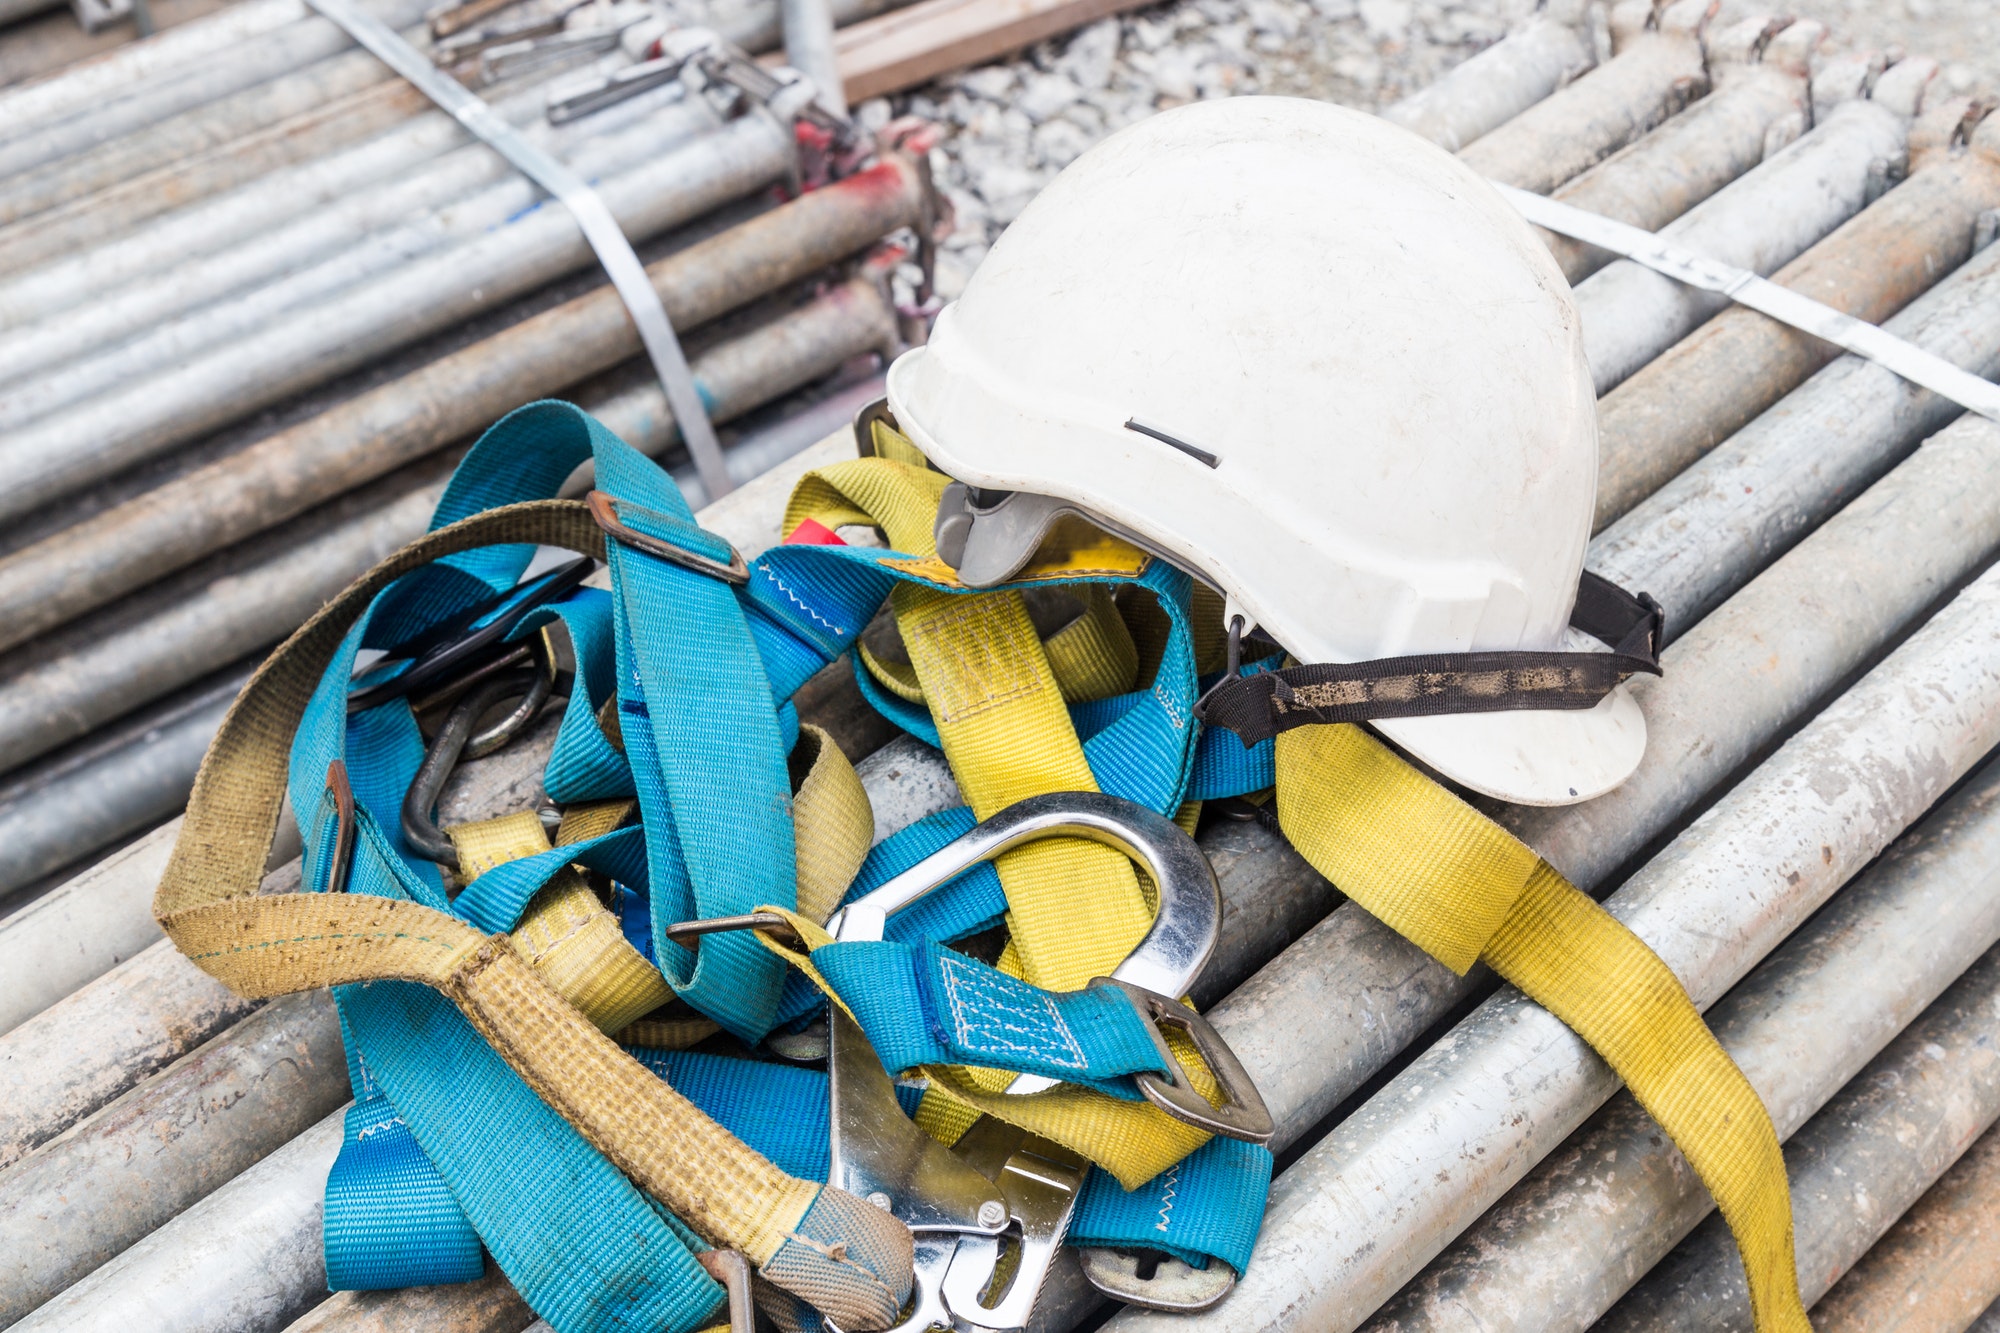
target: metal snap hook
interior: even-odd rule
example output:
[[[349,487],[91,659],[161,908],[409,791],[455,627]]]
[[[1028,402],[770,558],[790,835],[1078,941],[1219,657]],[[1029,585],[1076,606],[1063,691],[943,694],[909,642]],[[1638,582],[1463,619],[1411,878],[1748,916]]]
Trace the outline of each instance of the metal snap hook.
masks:
[[[429,747],[406,793],[400,812],[400,825],[406,844],[415,852],[444,867],[457,871],[460,863],[456,845],[434,822],[431,814],[446,783],[462,758],[478,759],[505,746],[533,722],[552,695],[555,675],[553,658],[542,635],[537,635],[521,654],[531,665],[499,672],[463,695],[453,706]],[[519,698],[515,707],[493,726],[474,732],[478,719],[508,698]]]

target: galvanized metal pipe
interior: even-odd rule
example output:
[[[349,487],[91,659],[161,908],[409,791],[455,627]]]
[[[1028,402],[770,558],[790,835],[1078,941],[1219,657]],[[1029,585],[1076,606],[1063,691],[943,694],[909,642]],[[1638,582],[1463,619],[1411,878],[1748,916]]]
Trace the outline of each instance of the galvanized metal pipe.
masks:
[[[137,42],[128,44],[42,80],[0,92],[0,143],[34,133],[44,126],[162,76],[195,67],[244,42],[309,17],[311,12],[303,0],[244,0],[219,13]]]
[[[1874,100],[1842,103],[1810,132],[1663,229],[1661,234],[1704,256],[1765,275],[1775,271],[1871,202],[1902,174],[1916,89],[1903,99],[1883,95],[1891,76],[1885,75]],[[1690,288],[1629,260],[1618,260],[1577,286],[1576,297],[1583,323],[1584,345],[1598,392],[1601,396],[1729,303],[1727,297]],[[1903,85],[1936,68],[1932,62],[1905,61]]]
[[[342,1141],[344,1112],[338,1110],[12,1326],[19,1333],[100,1333],[107,1329],[144,1329],[152,1333],[211,1333],[217,1329],[279,1329],[323,1298],[326,1280],[321,1236],[324,1184]]]
[[[1676,972],[1699,1007],[1713,1002],[2000,740],[2000,570],[1983,576],[1767,761],[1608,900],[1606,905]],[[1111,1328],[1353,1328],[1617,1089],[1617,1079],[1576,1035],[1546,1011],[1509,989],[1488,1001],[1277,1179],[1254,1261],[1230,1297],[1212,1313],[1179,1320],[1127,1310]],[[1263,1014],[1293,1032],[1330,1014]],[[1264,1068],[1246,1057],[1246,1066],[1264,1089]],[[1221,1029],[1241,1057],[1233,1022]]]
[[[1838,360],[1606,529],[1590,543],[1588,567],[1614,580],[1654,580],[1661,588],[1670,633],[1701,618],[1764,564],[1894,464],[1907,450],[1960,413],[1959,407],[1851,354]],[[1883,326],[1980,375],[1992,375],[2000,361],[2000,247],[1987,248]]]
[[[191,596],[176,589],[160,598],[165,604],[112,633],[73,644],[37,644],[0,688],[0,752],[20,761],[30,758],[283,637],[356,576],[424,530],[444,483],[438,480],[297,545],[257,553]],[[894,312],[876,286],[863,279],[833,289],[795,313],[721,344],[694,360],[695,380],[716,419],[738,416],[824,375],[855,354],[894,347]],[[670,424],[656,384],[632,391],[637,403],[619,415],[647,415],[653,432],[634,443],[666,446]]]
[[[1805,130],[1810,113],[1807,61],[1822,35],[1818,23],[1794,23],[1764,47],[1773,20],[1751,19],[1713,36],[1708,44],[1709,66],[1716,90],[1651,132],[1555,191],[1555,199],[1648,230],[1658,230],[1789,144]],[[1611,253],[1543,230],[1542,237],[1573,286],[1612,261]]]
[[[280,78],[250,87],[219,100],[66,155],[0,181],[0,225],[12,223],[225,144],[242,135],[246,126],[261,127],[279,123],[389,80],[388,69],[366,52],[353,50],[332,56]]]
[[[489,148],[469,145],[426,163],[421,173],[354,195],[335,206],[70,310],[0,336],[0,430],[9,430],[240,339],[258,337],[287,318],[371,282],[385,282],[474,239],[546,200],[544,195]],[[682,101],[667,87],[647,99],[649,114],[624,116],[627,122],[533,127],[526,137],[540,141],[586,180],[622,173],[715,130],[718,121],[704,100]]]
[[[1786,1164],[1792,1187],[1794,1233],[1802,1295],[1810,1305],[2000,1116],[2000,1043],[1993,1038],[2000,1015],[2000,952],[1980,961],[1787,1145]],[[1608,1333],[1674,1330],[1750,1333],[1752,1326],[1741,1276],[1727,1231],[1711,1218],[1598,1325]]]
[[[1381,111],[1382,117],[1454,153],[1523,113],[1593,66],[1596,58],[1589,39],[1576,23],[1541,13],[1494,45],[1453,67],[1432,84]]]
[[[323,989],[279,998],[84,1121],[57,1142],[31,1154],[0,1175],[0,1322],[15,1322],[350,1100],[344,1049],[331,994]]]
[[[567,209],[540,206],[475,239],[366,283],[243,340],[205,352],[188,363],[40,420],[0,440],[0,467],[15,478],[0,500],[0,515],[16,516],[269,405],[588,264],[596,257]],[[597,193],[634,240],[652,237],[783,179],[796,162],[790,129],[760,110],[741,117],[709,135],[599,183]]]
[[[94,247],[66,246],[64,257],[32,265],[0,285],[0,321],[11,327],[48,318],[156,277],[198,257],[222,253],[317,210],[335,208],[354,194],[419,174],[425,164],[469,142],[466,132],[446,113],[427,108],[380,135],[300,164],[271,172],[237,189],[172,212],[148,225]],[[542,117],[545,92],[536,87],[494,99],[496,114],[523,127]],[[36,239],[45,223],[38,220],[0,232],[0,246],[18,233],[36,254],[49,243]],[[47,225],[58,226],[69,216],[67,210],[51,216]]]
[[[173,590],[156,609],[100,637],[43,645],[17,656],[16,669],[0,690],[0,754],[23,763],[235,660],[265,648],[306,620],[330,595],[423,530],[442,488],[441,481],[299,543],[272,543],[203,586]]]
[[[8,132],[0,132],[0,176],[11,175],[50,162],[263,82],[282,77],[355,45],[345,32],[330,21],[316,16],[280,26],[226,47],[226,58],[201,62],[197,67],[164,75],[59,119],[46,120],[27,133],[10,124]],[[399,29],[419,21],[425,7],[424,0],[378,0],[368,8],[380,19]],[[5,116],[5,100],[0,98],[0,118]]]
[[[214,149],[141,174],[106,189],[0,229],[0,275],[13,274],[106,241],[164,213],[243,186],[264,175],[313,160],[368,139],[428,109],[428,99],[410,85],[392,82],[323,106],[301,116],[242,135]]]
[[[834,20],[828,0],[780,0],[780,6],[786,63],[812,80],[820,103],[836,115],[846,116],[847,106],[834,45]]]
[[[1710,1027],[1758,1092],[1782,1140],[1791,1136],[2000,938],[2000,764],[1992,763],[1913,829],[1709,1012]],[[1420,1274],[1366,1326],[1377,1333],[1477,1327],[1483,1333],[1587,1328],[1713,1209],[1712,1199],[1676,1148],[1631,1097],[1623,1093]]]
[[[1708,89],[1701,32],[1716,7],[1714,0],[1678,0],[1662,15],[1659,31],[1643,34],[1609,62],[1581,76],[1458,152],[1460,159],[1484,176],[1542,194],[1577,175],[1675,113]]]
[[[181,808],[209,742],[248,673],[240,670],[191,699],[179,701],[164,716],[146,715],[134,720],[112,747],[52,774],[37,773],[34,785],[0,802],[0,897],[85,858],[125,836],[167,818]]]
[[[518,404],[559,390],[639,352],[637,336],[614,292],[602,288],[449,355],[234,454],[0,560],[0,647],[13,645],[477,430]],[[893,157],[877,167],[792,202],[650,266],[649,273],[677,327],[688,329],[838,261],[925,214],[926,188],[916,164]]]
[[[1839,350],[1745,307],[1723,311],[1604,396],[1598,404],[1600,455],[1595,527],[1608,526],[1833,359]],[[1939,129],[1949,136],[1983,108],[1964,99],[1925,112],[1912,132],[1912,175],[1776,274],[1773,280],[1871,323],[1881,323],[1971,256],[1978,217],[2000,205],[2000,118],[1980,121],[1967,146],[1936,145]]]
[[[497,1266],[489,1263],[487,1275],[475,1283],[388,1291],[335,1293],[286,1328],[283,1333],[417,1333],[522,1333],[536,1318]]]
[[[1814,1306],[1814,1321],[1821,1333],[1926,1333],[1930,1330],[1964,1330],[2000,1298],[2000,1191],[2000,1131],[1989,1129]]]

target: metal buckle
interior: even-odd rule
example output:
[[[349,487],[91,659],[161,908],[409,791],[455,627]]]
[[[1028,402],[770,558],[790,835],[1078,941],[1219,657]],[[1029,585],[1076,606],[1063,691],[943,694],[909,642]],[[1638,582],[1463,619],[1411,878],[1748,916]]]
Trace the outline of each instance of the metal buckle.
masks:
[[[865,458],[877,456],[872,428],[878,421],[901,434],[899,425],[885,397],[874,400],[860,409],[853,420],[853,431],[858,455]]]
[[[522,649],[506,645],[508,637],[530,613],[567,595],[588,577],[597,562],[585,555],[486,600],[454,617],[451,621],[390,649],[385,660],[414,659],[408,669],[385,681],[351,692],[348,702],[349,716],[423,690],[431,696],[418,702],[419,709],[442,702],[450,689],[465,689],[492,672],[509,666]],[[487,623],[470,628],[498,607],[506,608]]]
[[[1134,1082],[1149,1101],[1176,1118],[1214,1134],[1265,1145],[1276,1131],[1271,1116],[1249,1075],[1207,1019],[1170,997],[1121,980],[1115,975],[1092,979],[1088,989],[1115,988],[1124,993],[1143,1022],[1168,1073],[1165,1077],[1150,1073],[1134,1074]],[[1213,1107],[1194,1086],[1160,1030],[1164,1025],[1178,1028],[1193,1042],[1226,1098],[1223,1107]]]
[[[1079,1262],[1085,1277],[1100,1290],[1125,1303],[1173,1313],[1193,1313],[1213,1308],[1233,1289],[1237,1275],[1229,1265],[1213,1258],[1207,1269],[1197,1269],[1174,1257],[1158,1251],[1136,1251],[1098,1247],[1079,1250]]]
[[[697,1261],[713,1279],[723,1285],[726,1293],[727,1327],[730,1333],[755,1333],[755,1311],[752,1295],[751,1268],[746,1256],[736,1249],[717,1250],[713,1249],[695,1254]]]
[[[717,537],[731,554],[727,564],[631,528],[618,517],[618,499],[604,492],[593,489],[585,499],[592,517],[607,536],[634,548],[694,571],[737,585],[747,584],[750,578],[747,563],[733,545]]]
[[[344,763],[340,758],[329,763],[325,784],[327,791],[334,797],[335,832],[324,892],[333,894],[346,892],[355,843],[356,821],[355,803]]]
[[[536,635],[529,644],[520,646],[521,659],[531,664],[526,669],[501,671],[462,695],[452,708],[427,750],[408,788],[399,815],[404,841],[420,855],[454,871],[461,867],[457,847],[433,821],[431,813],[460,758],[476,759],[501,749],[535,721],[552,694],[557,671],[545,635]],[[520,702],[503,719],[483,731],[473,731],[479,718],[503,700],[517,696]]]

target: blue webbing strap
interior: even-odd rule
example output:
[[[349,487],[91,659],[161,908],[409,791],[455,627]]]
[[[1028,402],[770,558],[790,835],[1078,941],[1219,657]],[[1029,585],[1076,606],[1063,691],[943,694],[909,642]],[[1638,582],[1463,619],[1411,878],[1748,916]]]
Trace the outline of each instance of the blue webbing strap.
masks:
[[[376,1083],[528,1304],[565,1333],[607,1333],[637,1327],[690,1331],[700,1327],[722,1294],[644,1196],[522,1081],[447,999],[419,983],[382,981],[334,990],[354,1059],[369,1075],[356,1086],[365,1105]],[[345,891],[415,899],[451,910],[432,867],[410,857],[398,831],[401,795],[422,754],[407,706],[382,707],[347,718],[348,675],[368,628],[366,617],[347,637],[308,705],[292,749],[293,791],[320,790],[330,760],[345,756],[355,797],[354,849]],[[373,1283],[416,1281],[432,1262],[391,1231],[395,1213],[380,1207],[327,1236],[336,1247],[328,1270]],[[331,838],[324,802],[301,806],[308,887],[325,889]],[[382,1189],[364,1178],[386,1165],[357,1142],[339,1182],[353,1200]]]
[[[1072,1219],[1068,1239],[1071,1245],[1161,1249],[1198,1268],[1217,1257],[1240,1273],[1247,1267],[1261,1220],[1273,1161],[1268,1149],[1235,1140],[1217,1138],[1153,1180],[1128,1193],[1107,1172],[1090,1173]],[[627,1049],[735,1135],[797,1177],[825,1181],[829,1169],[828,1076],[820,1071],[731,1059],[695,1052],[668,1052],[634,1047]],[[921,1090],[899,1083],[895,1090],[905,1114],[914,1117]]]
[[[1111,988],[1056,992],[1041,989],[930,941],[916,946],[887,940],[828,944],[812,952],[812,963],[854,1014],[890,1072],[930,1065],[967,1065],[1041,1075],[1090,1087],[1125,1100],[1139,1100],[1141,1095],[1125,1076],[1140,1072],[1169,1073],[1149,1030],[1124,993]]]

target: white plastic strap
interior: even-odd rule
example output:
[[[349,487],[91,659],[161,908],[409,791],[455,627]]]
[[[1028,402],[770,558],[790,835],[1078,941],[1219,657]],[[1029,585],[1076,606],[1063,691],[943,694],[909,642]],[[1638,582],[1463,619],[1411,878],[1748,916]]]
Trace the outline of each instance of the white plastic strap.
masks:
[[[395,31],[348,0],[306,0],[314,9],[341,27],[360,44],[459,121],[470,132],[562,203],[574,216],[633,319],[708,496],[714,500],[733,489],[717,439],[683,351],[659,297],[624,232],[598,195],[568,168],[520,134],[481,99],[441,72]]]
[[[1677,247],[1655,234],[1552,199],[1495,182],[1497,188],[1529,222],[1571,238],[1612,251],[1684,284],[1721,294],[1763,314],[1882,365],[1899,376],[1992,420],[2000,421],[2000,386],[1976,376],[1905,340],[1755,274]]]

